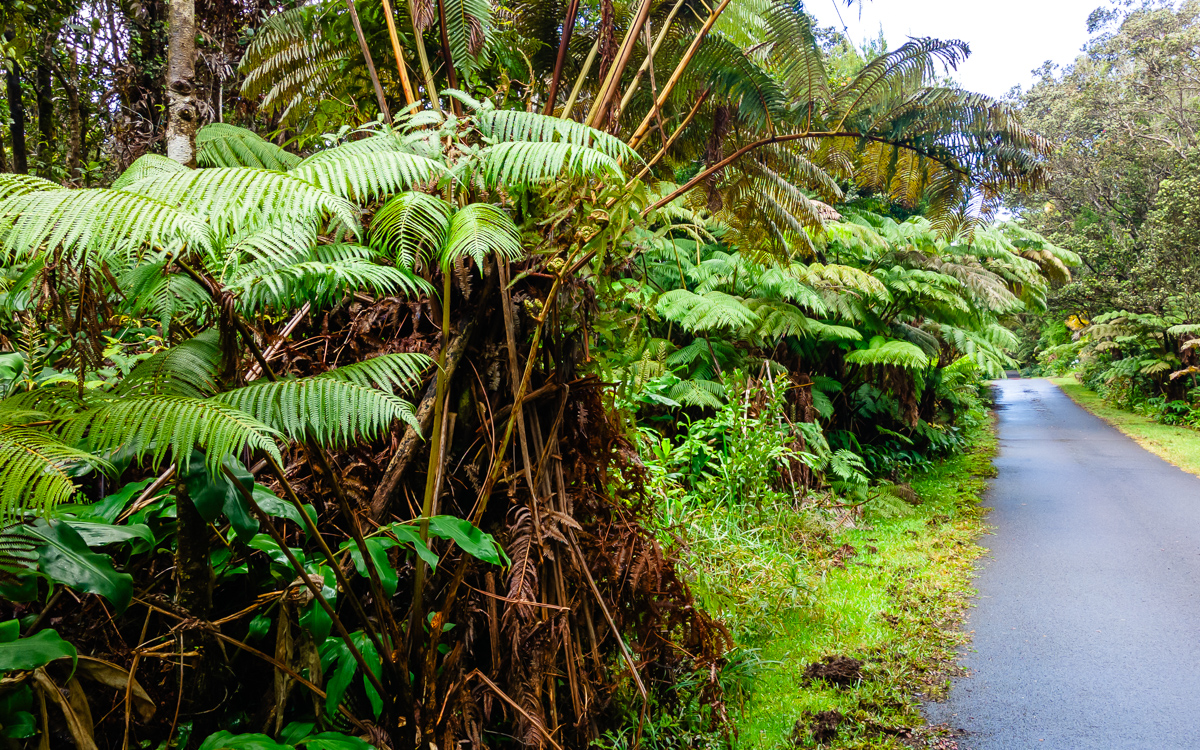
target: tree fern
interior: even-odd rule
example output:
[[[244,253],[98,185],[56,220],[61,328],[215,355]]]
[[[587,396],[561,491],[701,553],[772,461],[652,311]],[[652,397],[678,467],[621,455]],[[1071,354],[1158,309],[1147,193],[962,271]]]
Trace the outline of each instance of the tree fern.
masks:
[[[250,167],[284,171],[296,166],[300,161],[299,157],[262,138],[253,131],[225,123],[211,123],[199,129],[196,134],[197,160],[200,167]]]
[[[568,143],[548,143],[516,141],[501,143],[484,149],[480,154],[483,175],[488,185],[506,187],[528,186],[560,179],[585,179],[589,178],[619,180],[625,178],[621,166],[615,159],[597,150]]]
[[[470,257],[481,270],[487,255],[493,252],[509,260],[517,260],[523,257],[520,232],[510,216],[497,206],[484,203],[472,203],[455,212],[450,219],[445,243],[440,260],[443,271],[448,271],[459,258]]]
[[[847,353],[844,358],[848,362],[864,366],[893,366],[908,369],[927,369],[931,361],[920,348],[906,341],[884,340],[880,337],[875,337],[871,342],[869,348],[857,349]]]
[[[369,230],[369,244],[390,256],[399,264],[413,269],[418,261],[427,259],[440,251],[444,244],[449,227],[452,207],[440,198],[420,192],[406,192],[393,197],[376,213]]]
[[[220,369],[222,356],[215,330],[210,330],[142,360],[119,383],[113,392],[120,396],[165,395],[201,399],[214,395],[218,390],[216,376]]]
[[[436,160],[414,154],[399,152],[380,152],[370,153],[348,150],[337,157],[314,160],[293,169],[289,174],[342,198],[363,203],[426,184],[443,174],[446,168]]]
[[[158,199],[119,190],[104,189],[64,190],[38,191],[0,201],[0,237],[9,262],[21,262],[45,251],[56,250],[77,261],[85,253],[103,259],[122,253],[129,255],[147,248],[160,248],[184,242],[200,248],[211,248],[213,238],[209,228],[194,216]]]
[[[372,439],[388,428],[396,420],[401,420],[420,430],[411,405],[407,401],[351,380],[327,376],[321,377],[257,383],[220,394],[215,400],[250,415],[294,440],[302,440],[311,435],[324,445],[345,445],[355,438]]]
[[[317,187],[302,174],[286,174],[269,170],[249,168],[216,168],[196,170],[170,175],[151,177],[131,185],[128,189],[191,213],[208,217],[209,222],[219,231],[226,234],[290,222],[315,222],[327,218],[335,218],[344,226],[356,233],[360,228],[355,207],[344,198]]]
[[[656,309],[663,319],[693,333],[755,326],[759,321],[758,316],[746,306],[740,298],[717,291],[707,292],[701,295],[686,289],[674,289],[660,296]]]
[[[17,173],[0,173],[0,202],[7,198],[43,191],[64,189],[61,185],[37,176]]]
[[[85,445],[94,454],[105,455],[122,449],[136,455],[148,455],[155,471],[169,454],[173,461],[184,461],[196,447],[205,451],[207,468],[214,477],[221,473],[221,462],[226,455],[239,455],[243,449],[261,450],[280,462],[281,458],[274,440],[278,432],[249,415],[220,402],[177,396],[129,396],[104,402],[67,420],[59,429],[64,443]]]
[[[143,179],[150,177],[188,171],[188,167],[168,157],[148,152],[137,159],[125,169],[122,173],[111,185],[111,189],[123,189]]]
[[[26,511],[46,513],[55,506],[71,499],[78,491],[70,472],[77,467],[86,466],[110,473],[113,469],[107,462],[85,451],[78,450],[58,441],[53,435],[38,429],[15,426],[2,426],[0,430],[0,475],[5,479],[0,485],[0,529],[20,520]]]

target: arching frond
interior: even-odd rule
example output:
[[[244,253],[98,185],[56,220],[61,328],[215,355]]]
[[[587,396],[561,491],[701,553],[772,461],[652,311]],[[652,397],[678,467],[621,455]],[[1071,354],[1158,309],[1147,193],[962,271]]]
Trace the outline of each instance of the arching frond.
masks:
[[[460,258],[471,258],[481,270],[487,255],[493,252],[511,261],[520,259],[523,255],[520,232],[510,216],[497,206],[483,203],[472,203],[454,213],[448,226],[447,237],[440,259],[441,266],[445,272]]]
[[[162,248],[183,242],[202,248],[212,247],[213,238],[209,228],[192,214],[179,210],[165,202],[149,197],[119,190],[103,189],[37,191],[0,201],[0,239],[10,260],[16,262],[33,257],[44,251],[59,250],[76,259],[85,253],[105,258],[119,253],[132,254],[146,248]]]
[[[310,434],[324,445],[344,445],[357,438],[372,439],[388,428],[396,420],[401,420],[420,430],[411,404],[386,392],[351,381],[328,377],[268,382],[261,382],[220,394],[215,400],[254,417],[294,440],[303,440]]]
[[[0,173],[0,201],[11,197],[35,192],[64,189],[61,185],[37,176],[17,173]]]
[[[740,298],[717,291],[711,291],[700,295],[686,289],[674,289],[660,296],[656,309],[664,319],[694,333],[730,328],[754,327],[760,319]]]
[[[216,375],[220,370],[222,355],[215,330],[210,330],[141,361],[120,382],[114,391],[118,396],[135,395],[170,395],[201,399],[214,395],[217,391]]]
[[[510,141],[486,148],[480,153],[484,178],[490,186],[508,187],[527,186],[560,179],[624,179],[621,165],[613,158],[597,150],[568,143],[551,143],[520,141]]]
[[[426,355],[418,353],[394,353],[375,357],[328,371],[315,377],[343,380],[365,386],[391,392],[398,391],[412,391],[420,383],[423,373],[434,365],[434,360]]]
[[[301,162],[299,157],[262,138],[251,130],[224,123],[211,123],[199,129],[196,134],[197,160],[200,167],[250,167],[286,171]]]
[[[168,157],[159,154],[147,153],[137,159],[125,169],[122,173],[111,185],[111,189],[123,189],[143,179],[150,177],[188,171],[188,167]]]
[[[693,406],[720,409],[724,404],[727,396],[725,387],[718,382],[714,381],[690,378],[682,380],[671,387],[667,394],[669,398],[685,406]]]
[[[85,445],[93,454],[104,455],[120,450],[150,457],[152,468],[157,469],[168,455],[176,462],[185,460],[196,447],[205,451],[207,468],[214,477],[220,474],[222,461],[226,455],[239,455],[243,449],[260,450],[281,461],[275,441],[276,430],[245,413],[219,402],[176,396],[149,396],[129,396],[105,402],[71,418],[60,428],[64,443]]]
[[[69,472],[82,464],[109,473],[113,469],[106,461],[58,441],[53,435],[38,429],[4,425],[0,430],[0,476],[4,477],[0,485],[0,528],[20,520],[25,511],[46,513],[57,505],[71,499],[78,491]]]
[[[497,142],[517,142],[564,143],[598,151],[614,159],[620,159],[630,163],[640,160],[636,153],[622,140],[604,132],[575,121],[517,110],[485,110],[475,113],[474,117],[478,128],[487,137]]]
[[[414,188],[434,180],[445,172],[444,166],[435,160],[414,154],[401,152],[371,152],[347,151],[338,156],[313,160],[292,170],[289,174],[342,198],[362,203]]]
[[[444,245],[450,222],[451,206],[438,197],[418,192],[406,192],[392,198],[376,213],[369,230],[369,242],[371,246],[390,256],[399,264],[413,269],[419,260],[425,260],[437,253]]]
[[[891,340],[883,341],[881,337],[876,337],[869,348],[857,349],[849,352],[844,356],[847,362],[865,366],[893,366],[909,369],[927,369],[930,363],[929,359],[920,348],[906,341]]]
[[[316,186],[302,174],[287,174],[263,169],[247,168],[213,168],[148,178],[130,186],[130,190],[192,213],[208,217],[210,224],[225,234],[261,228],[265,225],[302,222],[315,223],[328,218],[336,218],[344,226],[357,233],[359,224],[355,207],[343,198]]]

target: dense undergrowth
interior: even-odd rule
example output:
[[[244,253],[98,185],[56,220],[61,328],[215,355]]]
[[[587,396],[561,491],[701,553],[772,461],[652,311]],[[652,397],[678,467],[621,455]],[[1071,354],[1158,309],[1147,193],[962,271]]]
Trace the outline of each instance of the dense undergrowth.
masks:
[[[727,740],[736,748],[843,747],[907,747],[936,735],[940,730],[925,728],[918,709],[921,701],[943,697],[954,670],[954,650],[966,637],[958,628],[970,588],[972,562],[981,551],[975,541],[983,529],[980,494],[992,472],[993,432],[977,398],[962,417],[963,437],[955,453],[905,471],[899,484],[863,482],[860,494],[833,493],[827,489],[801,492],[780,477],[779,468],[800,451],[785,440],[775,397],[758,404],[732,403],[710,420],[695,423],[675,442],[645,430],[642,449],[666,532],[675,538],[696,600],[729,628],[735,645],[722,671],[733,732],[732,738],[703,732],[699,713],[655,713],[643,739],[644,747],[724,747]],[[711,450],[714,433],[733,438],[694,469],[698,444]],[[632,728],[610,736],[604,747],[630,747]],[[733,472],[756,481],[730,484]]]

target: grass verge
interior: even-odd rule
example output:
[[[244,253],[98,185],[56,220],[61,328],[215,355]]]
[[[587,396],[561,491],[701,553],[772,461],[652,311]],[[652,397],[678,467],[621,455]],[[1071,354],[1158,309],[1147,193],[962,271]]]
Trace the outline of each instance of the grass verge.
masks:
[[[1051,379],[1049,381],[1058,386],[1076,403],[1115,427],[1147,450],[1189,473],[1200,476],[1200,432],[1186,427],[1161,424],[1149,417],[1108,405],[1098,395],[1081,384],[1072,376]]]
[[[698,526],[715,529],[714,517],[690,520],[698,587],[704,605],[734,627],[743,663],[752,666],[734,747],[744,750],[768,750],[797,747],[892,748],[923,746],[922,738],[936,734],[922,727],[921,701],[944,696],[955,670],[955,650],[967,637],[960,627],[971,588],[972,564],[983,551],[975,542],[985,527],[979,497],[992,470],[995,439],[990,423],[975,429],[969,452],[937,463],[910,483],[914,505],[894,498],[874,498],[851,527],[832,532],[828,516],[820,533],[799,513],[786,523],[781,513],[768,524],[742,519],[743,535],[696,533]],[[773,560],[773,564],[744,567],[750,559]]]

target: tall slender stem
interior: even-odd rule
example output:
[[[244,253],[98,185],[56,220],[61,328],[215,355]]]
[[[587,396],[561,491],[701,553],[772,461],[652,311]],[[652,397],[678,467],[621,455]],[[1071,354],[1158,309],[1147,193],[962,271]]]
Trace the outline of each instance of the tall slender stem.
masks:
[[[571,0],[563,20],[563,27],[556,59],[555,66],[547,95],[547,100],[544,114],[552,115],[564,66],[578,11],[579,0]]]
[[[389,36],[406,101],[407,107],[411,108],[416,100],[408,75],[407,67],[404,63],[395,22],[394,15],[390,0],[382,0]]]
[[[353,0],[345,0],[368,70],[376,95],[380,111],[389,123],[392,119],[376,69],[362,29],[358,14]]]
[[[648,17],[651,0],[643,0],[633,22],[628,30],[621,46],[618,51],[617,59],[608,72],[587,119],[587,124],[595,128],[604,129],[613,100],[619,87],[620,79],[631,57],[637,40]]]
[[[585,80],[594,62],[598,52],[601,40],[597,38],[586,58],[562,112],[560,118],[566,120],[570,118],[571,112]]]
[[[444,0],[436,0],[439,23],[439,34],[443,57],[446,66],[447,80],[450,88],[457,89],[459,88],[453,55],[449,43]],[[461,116],[461,105],[457,99],[451,98],[451,107],[456,116]]]
[[[426,50],[422,33],[416,26],[416,19],[415,0],[408,0],[409,13],[413,23],[414,42],[425,81],[426,93],[434,110],[440,113],[442,111],[439,99],[438,91]]]

